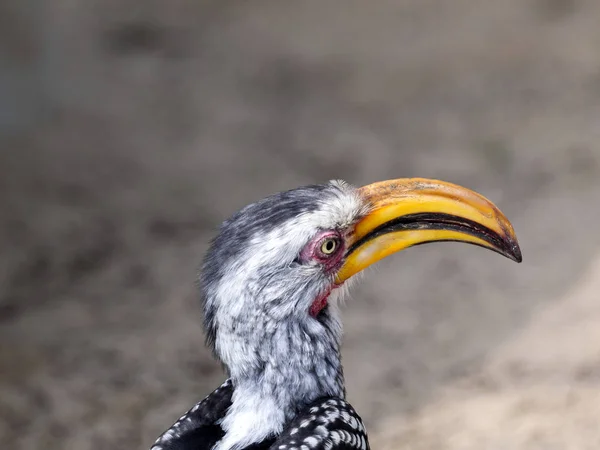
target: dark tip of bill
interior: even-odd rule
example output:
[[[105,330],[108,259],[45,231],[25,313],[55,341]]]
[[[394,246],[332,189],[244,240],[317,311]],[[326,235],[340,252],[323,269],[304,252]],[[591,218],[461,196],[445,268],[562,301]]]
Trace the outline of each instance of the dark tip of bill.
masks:
[[[517,242],[511,240],[511,241],[508,242],[506,256],[518,263],[522,263],[522,253],[520,248]]]

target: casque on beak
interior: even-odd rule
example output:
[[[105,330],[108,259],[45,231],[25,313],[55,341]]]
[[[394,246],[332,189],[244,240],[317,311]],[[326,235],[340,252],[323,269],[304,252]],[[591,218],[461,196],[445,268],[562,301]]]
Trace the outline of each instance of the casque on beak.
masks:
[[[511,224],[501,211],[490,201],[481,195],[464,187],[442,181],[416,178],[383,181],[358,188],[358,193],[364,202],[370,206],[370,210],[356,225],[350,237],[344,263],[336,275],[336,282],[340,284],[355,274],[385,257],[409,247],[423,243],[445,241],[456,241],[469,243],[490,249],[520,263],[522,257],[515,233]]]

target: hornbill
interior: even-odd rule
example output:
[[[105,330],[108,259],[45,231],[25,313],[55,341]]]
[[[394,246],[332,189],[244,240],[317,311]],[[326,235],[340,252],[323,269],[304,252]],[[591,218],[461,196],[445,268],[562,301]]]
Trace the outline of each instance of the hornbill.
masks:
[[[521,252],[512,225],[498,208],[483,196],[463,187],[441,181],[415,178],[377,182],[357,189],[341,181],[303,187],[276,194],[243,208],[222,224],[206,255],[200,277],[207,342],[230,376],[225,383],[193,407],[156,440],[152,450],[347,450],[370,449],[362,419],[347,402],[340,353],[342,334],[339,304],[353,276],[388,255],[418,244],[441,241],[460,241],[488,248],[517,262],[522,262]]]

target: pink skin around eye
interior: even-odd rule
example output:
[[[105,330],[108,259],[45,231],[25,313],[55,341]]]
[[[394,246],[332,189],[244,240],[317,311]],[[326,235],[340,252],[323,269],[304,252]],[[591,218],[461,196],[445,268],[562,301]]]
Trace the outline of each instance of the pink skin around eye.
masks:
[[[323,231],[316,235],[303,249],[300,254],[300,258],[303,262],[314,261],[323,265],[326,272],[329,272],[336,268],[342,259],[344,252],[344,241],[341,235],[335,231]],[[335,238],[337,242],[337,247],[331,255],[322,254],[320,247],[326,238]]]
[[[341,235],[335,231],[324,231],[315,236],[300,253],[300,259],[305,262],[311,261],[315,261],[323,265],[324,271],[329,273],[335,271],[340,265],[344,252],[344,241]],[[311,316],[316,317],[322,309],[326,307],[328,298],[332,290],[337,286],[333,285],[317,297],[312,304],[309,310]],[[323,242],[326,238],[336,238],[338,245],[334,253],[330,255],[326,255],[321,252],[320,248]]]

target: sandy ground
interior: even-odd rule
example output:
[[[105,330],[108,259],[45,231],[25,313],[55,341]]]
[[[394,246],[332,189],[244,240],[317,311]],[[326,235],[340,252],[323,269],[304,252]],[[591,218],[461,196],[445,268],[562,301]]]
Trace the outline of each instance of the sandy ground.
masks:
[[[204,347],[195,282],[197,267],[217,224],[239,207],[277,190],[339,177],[357,185],[400,176],[436,177],[466,185],[493,199],[514,222],[525,260],[519,265],[478,248],[444,243],[412,249],[380,263],[355,290],[345,310],[346,334],[343,351],[350,400],[366,420],[375,449],[562,449],[600,449],[600,153],[600,3],[594,0],[409,0],[280,2],[95,0],[53,2],[34,18],[15,0],[5,1],[1,12],[0,67],[17,67],[31,77],[14,77],[29,83],[26,110],[5,101],[0,112],[21,111],[0,138],[0,438],[11,449],[143,449],[180,414],[224,379],[221,371]]]

